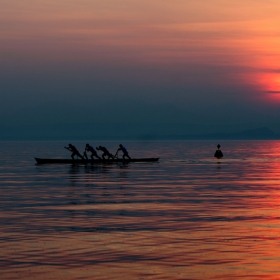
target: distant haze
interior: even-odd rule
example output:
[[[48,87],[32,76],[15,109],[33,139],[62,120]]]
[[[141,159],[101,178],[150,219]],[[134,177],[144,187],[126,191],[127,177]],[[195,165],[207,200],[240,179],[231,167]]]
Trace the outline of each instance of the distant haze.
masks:
[[[71,130],[87,130],[95,135],[111,137],[122,134],[126,137],[136,135],[181,135],[235,132],[266,127],[280,135],[280,42],[279,25],[280,6],[278,1],[224,1],[216,0],[164,1],[98,0],[62,1],[2,0],[0,14],[0,98],[0,139],[4,139],[4,133],[10,133],[10,139],[19,139],[23,131],[33,137],[40,128],[49,134],[40,133],[42,138],[52,135],[54,139]]]

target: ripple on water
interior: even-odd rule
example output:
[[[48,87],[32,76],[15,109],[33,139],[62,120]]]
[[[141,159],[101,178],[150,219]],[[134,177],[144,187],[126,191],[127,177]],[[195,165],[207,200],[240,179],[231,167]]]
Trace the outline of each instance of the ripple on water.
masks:
[[[162,160],[155,164],[138,164],[90,166],[54,165],[36,165],[33,159],[34,149],[47,154],[50,148],[64,146],[51,143],[26,143],[17,144],[10,150],[6,147],[1,166],[0,211],[1,227],[0,233],[1,255],[0,259],[1,275],[6,279],[121,279],[205,279],[276,279],[280,279],[279,258],[280,241],[279,188],[280,177],[279,142],[273,140],[268,144],[257,142],[239,142],[229,141],[222,145],[232,152],[230,158],[218,162],[214,159],[211,150],[208,155],[209,146],[216,148],[211,142],[160,142],[147,144],[143,150],[138,142],[129,143],[131,153],[143,153],[149,149],[149,156],[161,155]],[[26,150],[22,162],[18,148]],[[13,165],[13,153],[17,153],[19,160]],[[25,161],[28,154],[32,160]],[[198,149],[201,158],[196,158]],[[264,151],[260,147],[270,147]],[[114,143],[108,142],[108,146]]]

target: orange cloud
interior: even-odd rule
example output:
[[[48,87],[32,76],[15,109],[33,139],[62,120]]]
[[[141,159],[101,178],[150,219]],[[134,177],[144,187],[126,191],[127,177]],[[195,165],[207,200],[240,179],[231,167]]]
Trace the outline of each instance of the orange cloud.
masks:
[[[138,1],[125,0],[121,1],[111,0],[96,1],[90,0],[73,1],[69,0],[53,1],[10,0],[3,3],[0,13],[0,34],[1,38],[0,47],[8,57],[28,58],[28,61],[40,61],[44,63],[76,62],[83,63],[115,64],[140,66],[165,68],[172,76],[172,68],[176,77],[181,70],[181,77],[187,76],[196,65],[211,72],[212,67],[225,67],[228,72],[216,77],[211,75],[212,82],[203,75],[196,72],[195,82],[215,84],[226,83],[233,84],[237,83],[249,85],[268,96],[280,91],[279,78],[275,70],[279,69],[280,53],[280,35],[278,29],[280,25],[279,15],[280,9],[278,3],[250,0],[239,0],[232,2],[217,0],[201,1],[197,0],[181,1],[146,0]]]

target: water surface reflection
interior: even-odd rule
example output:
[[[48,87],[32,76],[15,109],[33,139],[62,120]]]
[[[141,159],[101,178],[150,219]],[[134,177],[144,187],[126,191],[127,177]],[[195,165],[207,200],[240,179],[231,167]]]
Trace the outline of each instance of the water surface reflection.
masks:
[[[156,153],[165,155],[159,163],[139,163],[123,165],[80,166],[76,165],[50,165],[38,166],[32,161],[14,164],[6,155],[6,163],[1,165],[1,193],[0,197],[1,219],[0,241],[1,247],[0,268],[3,279],[184,279],[280,279],[279,259],[280,255],[280,218],[279,214],[280,192],[279,186],[280,174],[280,143],[276,141],[264,142],[229,142],[223,143],[225,160],[216,161],[208,150],[209,142],[175,142],[151,143],[151,149]],[[133,153],[133,145],[139,153],[139,144],[131,143]],[[182,158],[178,159],[179,149]]]

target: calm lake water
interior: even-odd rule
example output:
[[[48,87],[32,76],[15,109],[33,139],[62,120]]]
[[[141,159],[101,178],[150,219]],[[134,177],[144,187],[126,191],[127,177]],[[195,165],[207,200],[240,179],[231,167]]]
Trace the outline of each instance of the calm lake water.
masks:
[[[165,141],[159,142],[123,142],[132,157],[161,157],[158,163],[142,163],[95,165],[75,165],[67,164],[37,165],[33,157],[70,157],[70,153],[63,148],[69,142],[1,142],[0,181],[0,247],[0,279],[59,279],[63,280],[102,279],[280,279],[280,141],[220,141],[225,158],[218,160],[213,157],[217,141]],[[89,141],[95,146],[104,145],[114,154],[119,142]],[[72,142],[81,152],[86,142]]]

